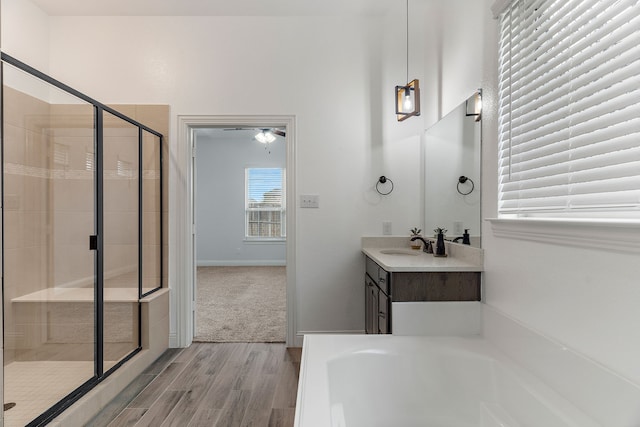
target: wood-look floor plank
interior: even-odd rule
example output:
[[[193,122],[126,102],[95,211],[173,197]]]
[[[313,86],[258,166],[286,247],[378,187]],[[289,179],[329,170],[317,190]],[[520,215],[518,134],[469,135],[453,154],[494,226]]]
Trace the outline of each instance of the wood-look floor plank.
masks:
[[[157,375],[161,373],[169,363],[174,362],[177,357],[182,353],[183,349],[175,348],[169,348],[149,366],[141,374],[152,375]]]
[[[208,366],[205,374],[210,376],[214,376],[220,373],[234,351],[235,345],[226,343],[216,344],[215,346],[218,350],[216,357]]]
[[[262,344],[261,348],[262,348],[266,356],[262,371],[263,374],[278,374],[280,369],[281,365],[285,359],[286,355],[286,350],[285,346],[281,345]]]
[[[286,361],[282,364],[279,377],[279,381],[273,403],[273,408],[295,408],[296,403],[299,365],[296,366],[298,362]]]
[[[200,350],[196,353],[192,359],[187,365],[183,373],[173,381],[169,388],[173,390],[187,390],[200,376],[204,375],[209,365],[215,358],[218,347],[212,346],[200,346]]]
[[[193,406],[190,406],[184,403],[184,395],[183,398],[175,405],[173,409],[169,414],[164,420],[161,425],[161,427],[183,427],[188,425],[193,418],[196,412],[197,408]]]
[[[135,425],[144,415],[148,410],[145,408],[125,408],[110,424],[109,422],[108,427],[130,427]]]
[[[267,425],[271,414],[272,406],[278,381],[278,377],[274,374],[263,374],[257,376],[251,393],[250,400],[247,406],[241,426],[245,427],[259,427]]]
[[[177,404],[183,397],[185,392],[183,391],[166,390],[161,395],[147,411],[144,415],[135,425],[141,427],[143,426],[154,427],[160,426],[173,410]]]
[[[224,407],[226,398],[230,393],[233,387],[236,382],[239,371],[247,356],[246,351],[248,346],[244,345],[232,344],[232,352],[223,367],[220,373],[217,375],[203,400],[203,404],[209,409],[221,409]]]
[[[189,423],[187,427],[209,427],[216,426],[221,410],[217,409],[207,409],[201,408],[192,419]]]
[[[266,359],[266,354],[263,350],[262,352],[256,345],[252,344],[248,347],[249,352],[243,365],[239,368],[238,375],[234,384],[233,388],[239,390],[250,390],[252,389],[259,374],[261,372]]]
[[[167,388],[176,377],[181,374],[185,367],[185,363],[178,363],[174,362],[169,364],[162,373],[160,373],[136,398],[127,406],[133,408],[150,408],[153,404]]]
[[[239,427],[244,417],[250,398],[251,392],[246,390],[231,390],[225,402],[216,425],[222,427]]]
[[[178,354],[174,360],[174,362],[183,363],[188,363],[192,360],[196,353],[200,350],[202,345],[207,345],[205,344],[197,343],[193,343],[189,347],[185,348]]]
[[[302,348],[300,347],[290,347],[286,349],[285,361],[291,361],[299,363],[301,362],[302,354]]]
[[[211,357],[203,358],[199,356],[195,356],[185,370],[196,369],[199,374],[191,380],[184,382],[175,381],[167,388],[171,390],[179,389],[181,384],[185,393],[184,397],[180,400],[172,412],[162,425],[165,426],[185,426],[192,422],[195,417],[197,425],[210,418],[205,413],[204,417],[198,412],[203,400],[206,396],[208,390],[213,384],[216,377],[222,370],[222,366],[225,364],[232,353],[232,346],[221,345],[213,347],[217,350],[209,354]],[[204,364],[200,363],[204,360]]]
[[[268,427],[293,427],[295,419],[295,408],[274,408],[271,413],[271,415],[268,423]]]
[[[95,416],[83,427],[104,427],[110,424],[131,402],[137,396],[151,383],[156,376],[154,375],[148,375],[143,373],[135,378],[130,384],[115,397]],[[141,414],[142,413],[146,412],[146,408],[142,408]]]

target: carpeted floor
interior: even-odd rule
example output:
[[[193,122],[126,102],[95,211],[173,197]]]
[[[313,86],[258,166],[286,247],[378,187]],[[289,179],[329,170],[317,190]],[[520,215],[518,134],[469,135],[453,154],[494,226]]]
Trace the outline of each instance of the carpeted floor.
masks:
[[[286,284],[285,267],[262,266],[258,267],[197,267],[196,335],[193,341],[202,342],[284,342],[286,335]]]

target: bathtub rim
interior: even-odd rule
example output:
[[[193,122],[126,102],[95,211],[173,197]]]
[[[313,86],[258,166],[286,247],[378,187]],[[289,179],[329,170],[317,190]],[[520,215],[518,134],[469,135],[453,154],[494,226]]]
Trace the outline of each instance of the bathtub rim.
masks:
[[[512,360],[491,343],[481,336],[458,337],[407,336],[378,335],[315,334],[305,335],[301,360],[294,427],[325,427],[331,425],[331,418],[328,377],[325,364],[330,360],[342,356],[352,354],[354,349],[360,350],[376,345],[395,346],[400,343],[402,347],[416,345],[415,351],[428,344],[446,345],[458,350],[472,351],[473,353],[493,360],[505,368],[508,373],[523,381],[523,387],[543,401],[550,403],[550,410],[571,427],[596,427],[601,425],[535,376]]]

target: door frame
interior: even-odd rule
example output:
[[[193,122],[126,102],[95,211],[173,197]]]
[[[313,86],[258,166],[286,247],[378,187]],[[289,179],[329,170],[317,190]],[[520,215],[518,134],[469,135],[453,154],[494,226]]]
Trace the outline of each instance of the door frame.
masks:
[[[218,115],[178,115],[177,144],[176,151],[170,155],[169,176],[169,240],[170,244],[169,259],[169,278],[174,298],[170,309],[175,320],[175,331],[170,331],[170,347],[188,347],[192,342],[194,334],[195,306],[194,294],[196,261],[195,257],[195,233],[194,222],[195,184],[193,163],[194,155],[194,129],[217,127],[284,127],[286,131],[286,204],[287,208],[286,221],[287,232],[286,245],[286,345],[290,347],[295,346],[296,330],[296,262],[296,188],[295,152],[296,118],[292,115],[240,115],[236,116]]]

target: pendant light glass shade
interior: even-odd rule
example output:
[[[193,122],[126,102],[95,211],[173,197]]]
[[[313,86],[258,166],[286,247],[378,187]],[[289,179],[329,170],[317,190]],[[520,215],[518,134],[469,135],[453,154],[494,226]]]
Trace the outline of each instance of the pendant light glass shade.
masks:
[[[480,89],[466,101],[466,116],[475,116],[475,121],[480,121],[482,113],[482,90]]]
[[[420,92],[418,79],[416,79],[403,86],[396,86],[395,89],[396,107],[395,108],[398,121],[403,121],[410,117],[420,115]]]

